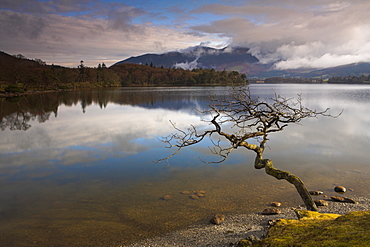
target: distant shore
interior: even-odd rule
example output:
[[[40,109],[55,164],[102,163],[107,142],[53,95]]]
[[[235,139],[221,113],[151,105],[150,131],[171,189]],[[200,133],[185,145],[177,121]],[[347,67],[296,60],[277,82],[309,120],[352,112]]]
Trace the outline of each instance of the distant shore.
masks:
[[[148,246],[153,247],[176,247],[180,246],[187,247],[211,247],[236,246],[240,239],[244,239],[250,236],[254,236],[260,238],[264,238],[267,233],[269,226],[268,221],[276,219],[297,219],[293,208],[281,208],[282,213],[277,215],[262,215],[260,212],[251,214],[243,214],[227,215],[221,225],[214,225],[208,222],[206,222],[191,226],[185,229],[173,232],[165,235],[143,240],[138,242],[122,246],[131,247],[144,247]],[[351,198],[358,202],[357,204],[336,202],[329,199],[319,196],[314,199],[323,199],[328,201],[328,206],[323,207],[319,207],[319,213],[328,213],[345,214],[354,211],[365,211],[370,210],[370,198],[351,196]],[[302,205],[296,208],[299,209],[305,209]]]
[[[18,97],[33,94],[47,93],[56,92],[61,92],[78,90],[97,89],[121,88],[140,87],[216,87],[221,86],[225,87],[230,86],[232,86],[228,84],[224,84],[220,83],[221,84],[207,84],[197,85],[175,84],[158,84],[136,85],[132,85],[117,87],[118,86],[110,87],[95,87],[97,86],[91,87],[72,88],[66,89],[53,89],[55,90],[50,89],[42,91],[43,90],[34,90],[26,91],[19,93],[9,93],[2,91],[0,91],[0,98],[7,98]],[[312,83],[308,82],[304,83],[268,83],[263,83],[253,82],[249,84],[245,84],[246,86],[259,84],[259,85],[263,84],[267,85],[282,84],[287,84],[285,85],[294,84],[324,84],[335,85],[339,84],[346,85],[370,85],[370,83],[329,83]],[[238,86],[242,85],[243,84],[239,84]]]

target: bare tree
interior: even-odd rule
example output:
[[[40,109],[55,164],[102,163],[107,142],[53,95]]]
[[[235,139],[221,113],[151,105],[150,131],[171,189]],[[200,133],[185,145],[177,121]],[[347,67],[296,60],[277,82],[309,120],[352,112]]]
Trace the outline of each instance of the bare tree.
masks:
[[[291,98],[286,98],[275,94],[274,98],[268,99],[261,99],[258,97],[252,97],[248,87],[230,89],[231,98],[227,99],[219,99],[211,98],[209,106],[209,110],[201,112],[211,116],[211,120],[203,120],[210,123],[210,128],[200,132],[193,124],[186,130],[182,130],[176,127],[174,123],[170,122],[177,131],[162,139],[167,148],[176,148],[176,151],[171,155],[163,159],[158,160],[158,162],[168,159],[175,155],[183,148],[197,144],[209,137],[213,145],[211,148],[212,153],[220,156],[220,160],[213,163],[219,163],[224,161],[228,158],[232,151],[240,147],[253,151],[256,155],[254,166],[257,169],[265,169],[266,173],[278,179],[284,179],[295,186],[307,209],[313,211],[317,211],[317,207],[302,180],[289,172],[276,169],[270,159],[263,158],[264,153],[269,134],[282,131],[290,124],[295,124],[306,118],[322,116],[334,117],[328,113],[329,109],[322,111],[312,110],[303,106],[301,95],[298,95],[297,99]]]

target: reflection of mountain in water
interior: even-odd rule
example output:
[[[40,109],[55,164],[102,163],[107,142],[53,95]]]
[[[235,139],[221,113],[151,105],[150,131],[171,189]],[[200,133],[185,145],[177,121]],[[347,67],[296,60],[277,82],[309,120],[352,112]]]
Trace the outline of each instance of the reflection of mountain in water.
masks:
[[[104,108],[110,103],[122,105],[135,105],[150,109],[159,108],[174,110],[189,109],[205,109],[208,97],[206,91],[199,93],[199,90],[193,90],[189,89],[172,91],[168,89],[164,90],[156,89],[147,89],[143,90],[139,89],[110,89],[106,90],[85,90],[54,93],[33,94],[18,98],[4,99],[0,100],[0,126],[1,130],[9,129],[12,130],[26,130],[31,127],[30,122],[36,120],[40,123],[47,121],[53,113],[56,118],[58,111],[58,107],[61,105],[71,106],[81,104],[83,114],[89,105],[95,104],[100,106],[100,108]]]

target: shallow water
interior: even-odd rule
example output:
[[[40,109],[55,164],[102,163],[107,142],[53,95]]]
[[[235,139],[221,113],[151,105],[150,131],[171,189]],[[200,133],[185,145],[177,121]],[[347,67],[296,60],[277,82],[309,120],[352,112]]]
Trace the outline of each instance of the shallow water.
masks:
[[[174,131],[169,120],[184,128],[194,123],[201,128],[205,126],[201,116],[195,109],[206,110],[209,94],[218,97],[227,94],[227,89],[222,87],[202,88],[185,88],[123,88],[98,91],[90,90],[32,95],[16,100],[2,100],[0,104],[1,128],[0,141],[0,239],[5,246],[115,246],[187,226],[200,221],[206,221],[215,213],[237,213],[260,212],[271,201],[280,201],[286,206],[295,206],[302,203],[295,190],[288,182],[277,180],[253,168],[254,154],[240,149],[222,164],[205,164],[198,159],[213,160],[206,145],[201,145],[184,150],[170,161],[170,165],[152,162],[171,153],[158,139]],[[264,155],[273,160],[277,168],[290,171],[301,177],[310,190],[321,190],[331,196],[334,185],[340,184],[350,189],[346,195],[370,196],[369,166],[370,122],[370,87],[351,85],[251,85],[251,93],[264,98],[270,97],[275,93],[288,97],[302,93],[304,104],[312,108],[323,109],[330,107],[333,115],[345,109],[339,118],[321,118],[304,121],[299,125],[290,126],[285,131],[270,136],[269,148]],[[206,196],[195,201],[180,191],[192,191],[206,190]],[[166,201],[161,198],[169,194],[173,199]]]

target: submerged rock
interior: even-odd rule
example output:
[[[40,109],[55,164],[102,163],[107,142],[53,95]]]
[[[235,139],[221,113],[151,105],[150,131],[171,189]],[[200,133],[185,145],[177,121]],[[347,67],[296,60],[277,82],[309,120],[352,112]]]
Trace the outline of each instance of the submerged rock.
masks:
[[[328,206],[328,202],[325,200],[314,200],[314,202],[316,205],[317,206]]]
[[[194,200],[196,200],[200,199],[200,197],[196,195],[192,195],[188,197],[192,199]]]
[[[324,193],[321,191],[309,191],[309,194],[312,195],[321,195]]]
[[[267,208],[262,211],[262,215],[272,215],[279,214],[282,212],[278,209],[274,208]]]
[[[165,195],[161,198],[164,200],[168,200],[172,199],[172,196],[168,195]]]
[[[271,202],[269,205],[273,207],[281,207],[282,203],[278,202]]]
[[[334,196],[333,196],[330,198],[334,201],[339,202],[350,203],[357,204],[357,202],[352,199],[344,197]]]

